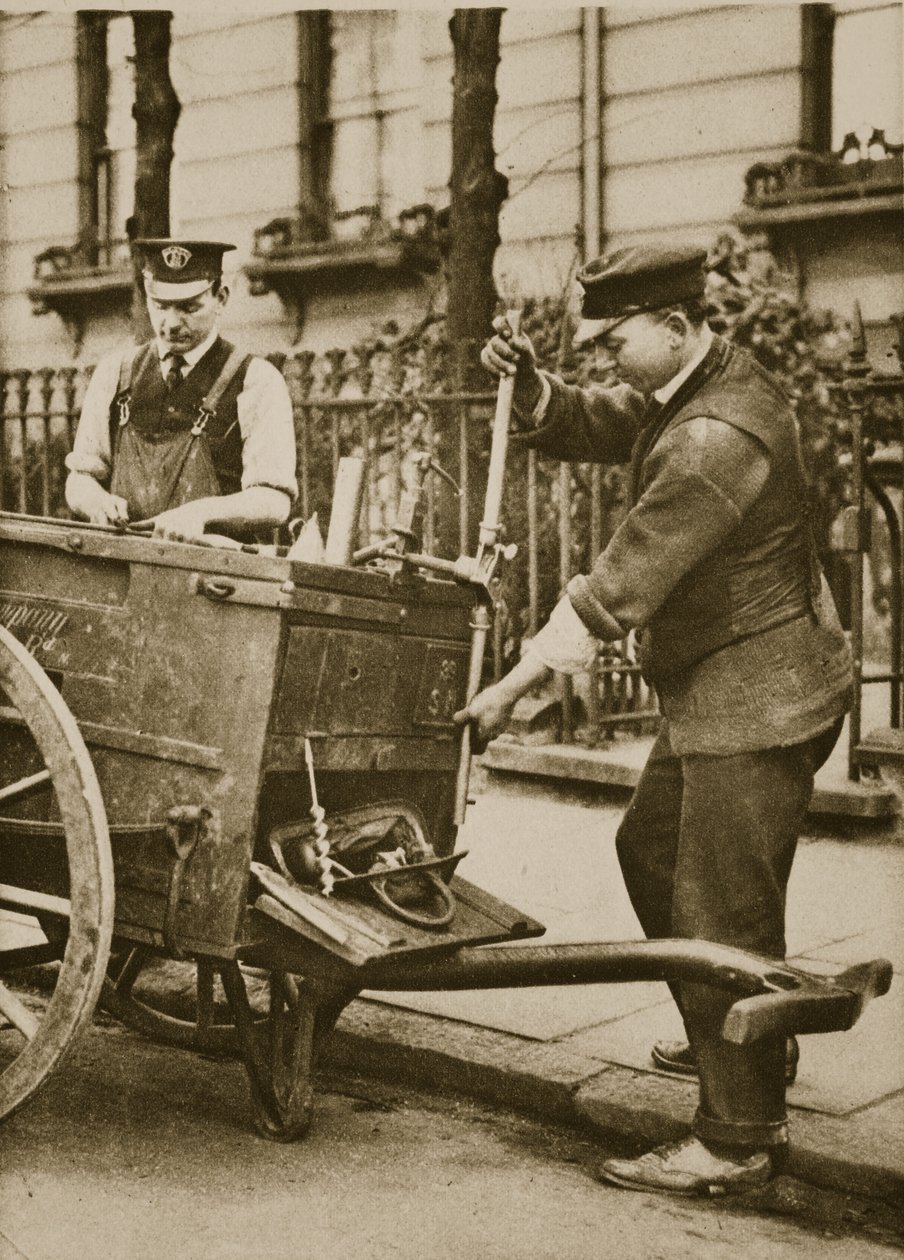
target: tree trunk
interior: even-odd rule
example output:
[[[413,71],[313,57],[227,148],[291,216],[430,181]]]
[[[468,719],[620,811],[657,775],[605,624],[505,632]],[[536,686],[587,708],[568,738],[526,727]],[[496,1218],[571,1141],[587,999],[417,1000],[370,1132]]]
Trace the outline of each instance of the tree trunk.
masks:
[[[170,77],[169,64],[172,13],[164,11],[132,12],[135,49],[135,95],[132,113],[136,123],[136,169],[134,211],[127,225],[129,240],[144,237],[168,236],[170,232],[170,172],[174,154],[173,141],[181,107]],[[138,340],[146,339],[150,330],[144,305],[142,281],[136,263],[133,311],[133,332]]]
[[[497,93],[495,83],[502,9],[457,9],[450,21],[454,58],[450,200],[447,331],[455,355],[459,388],[485,388],[487,379],[479,366],[479,348],[490,333],[497,298],[493,276],[493,261],[499,242],[499,209],[509,190],[506,178],[496,171],[493,132]]]

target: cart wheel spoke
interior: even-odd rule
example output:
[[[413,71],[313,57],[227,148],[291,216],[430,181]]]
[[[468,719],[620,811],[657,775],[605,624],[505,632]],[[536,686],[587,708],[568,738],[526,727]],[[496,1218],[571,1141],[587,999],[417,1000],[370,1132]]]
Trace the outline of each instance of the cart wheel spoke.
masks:
[[[0,1018],[8,1025],[18,1030],[29,1042],[36,1036],[39,1028],[39,1020],[10,989],[0,981]]]
[[[36,661],[5,627],[0,626],[0,685],[5,699],[0,715],[0,779],[0,802],[15,802],[16,819],[0,818],[0,970],[4,974],[0,998],[0,1024],[9,1026],[0,1039],[0,1118],[12,1113],[36,1091],[57,1066],[80,1031],[90,1019],[104,978],[113,927],[113,868],[106,817],[93,765],[76,723],[61,696]],[[21,828],[22,820],[43,820],[54,818],[54,835]],[[33,805],[27,797],[36,788],[46,788]],[[61,954],[61,961],[49,966],[45,960],[53,953]]]
[[[213,965],[206,960],[198,961],[196,982],[197,1004],[197,1025],[200,1033],[206,1038],[211,1032],[215,1025],[215,998],[214,987],[215,973]]]
[[[140,973],[145,966],[150,952],[140,946],[130,949],[122,965],[116,970],[115,966],[110,965],[111,979],[118,995],[125,997],[129,996]],[[116,972],[115,976],[111,973]]]
[[[35,774],[21,778],[16,782],[0,788],[0,803],[7,803],[28,793],[36,787],[51,781],[51,774],[46,769]]]

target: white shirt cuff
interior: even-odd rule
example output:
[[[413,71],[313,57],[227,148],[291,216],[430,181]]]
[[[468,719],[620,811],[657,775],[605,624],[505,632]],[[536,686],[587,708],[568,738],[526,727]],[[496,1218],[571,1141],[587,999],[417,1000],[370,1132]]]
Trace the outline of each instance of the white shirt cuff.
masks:
[[[591,666],[598,649],[598,642],[583,623],[574,609],[568,597],[564,596],[555,607],[548,621],[526,646],[526,650],[554,671],[571,675],[587,671]]]

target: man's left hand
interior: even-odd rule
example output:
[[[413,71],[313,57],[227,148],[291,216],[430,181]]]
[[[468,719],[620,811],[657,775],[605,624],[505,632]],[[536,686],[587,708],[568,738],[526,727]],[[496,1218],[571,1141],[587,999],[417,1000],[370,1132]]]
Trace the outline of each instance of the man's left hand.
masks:
[[[205,534],[210,518],[207,506],[203,500],[196,500],[163,512],[153,518],[153,536],[173,541],[193,542],[198,540]]]

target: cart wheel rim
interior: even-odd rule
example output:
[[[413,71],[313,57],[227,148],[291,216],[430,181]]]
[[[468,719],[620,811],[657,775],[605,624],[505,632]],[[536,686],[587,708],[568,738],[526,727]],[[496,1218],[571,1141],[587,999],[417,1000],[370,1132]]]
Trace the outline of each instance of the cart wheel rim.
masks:
[[[0,625],[0,684],[19,714],[45,762],[65,832],[70,891],[69,935],[55,990],[38,1025],[15,1058],[0,1073],[0,1118],[10,1114],[33,1094],[57,1066],[84,1025],[91,1019],[103,981],[110,949],[114,915],[114,879],[108,827],[102,797],[91,759],[73,716],[60,695],[36,660],[7,630]]]

